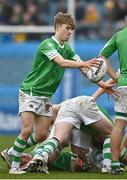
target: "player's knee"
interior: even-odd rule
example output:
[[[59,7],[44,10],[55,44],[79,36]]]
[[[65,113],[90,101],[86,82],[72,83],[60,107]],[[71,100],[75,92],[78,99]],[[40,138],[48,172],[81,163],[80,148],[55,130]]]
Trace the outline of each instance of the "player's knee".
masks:
[[[107,131],[108,135],[110,135],[113,129],[113,126],[108,125],[107,127]]]
[[[111,135],[112,129],[112,127],[108,126],[110,127],[105,128],[105,135],[107,136]]]
[[[35,136],[37,142],[41,142],[45,140],[48,136],[48,133],[47,132],[43,132],[41,133],[37,133]]]
[[[21,135],[23,139],[28,139],[28,138],[32,133],[32,131],[33,133],[32,128],[28,127],[27,128],[23,128],[22,132],[21,130]]]

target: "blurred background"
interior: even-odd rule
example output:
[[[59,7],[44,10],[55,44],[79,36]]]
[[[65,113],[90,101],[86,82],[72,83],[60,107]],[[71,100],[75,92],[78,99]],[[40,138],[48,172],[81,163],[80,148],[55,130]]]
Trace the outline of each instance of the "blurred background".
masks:
[[[70,12],[75,17],[76,23],[76,30],[71,40],[71,44],[75,50],[81,57],[84,61],[97,56],[99,52],[107,40],[117,31],[127,25],[127,0],[10,0],[0,0],[0,134],[15,134],[20,130],[20,125],[17,114],[18,112],[18,89],[25,76],[30,70],[36,48],[40,42],[54,33],[53,22],[54,15],[59,11],[66,12]],[[80,95],[90,95],[97,89],[96,85],[90,82],[81,74],[79,70],[72,69],[70,70],[66,70],[63,80],[53,98],[53,103],[58,103],[68,98],[71,98]],[[98,99],[98,103],[107,109],[112,116],[114,115],[113,104],[113,100],[106,95],[103,95]],[[116,53],[109,59],[115,70],[118,68],[118,58]],[[107,75],[104,79],[108,79]]]

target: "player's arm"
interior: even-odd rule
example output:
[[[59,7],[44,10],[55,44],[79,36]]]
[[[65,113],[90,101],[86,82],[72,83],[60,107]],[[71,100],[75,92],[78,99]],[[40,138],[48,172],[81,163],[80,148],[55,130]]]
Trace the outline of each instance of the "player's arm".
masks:
[[[84,68],[82,67],[87,68],[89,69],[91,66],[96,66],[98,63],[98,61],[94,59],[89,60],[85,62],[83,61],[68,60],[63,58],[60,54],[59,56],[56,57],[52,60],[61,67],[68,68]]]
[[[115,72],[110,64],[108,59],[107,59],[102,55],[99,56],[101,57],[106,61],[108,66],[107,71],[108,75],[116,82],[118,78],[118,75],[116,75],[116,72]]]
[[[105,45],[101,50],[99,54],[99,56],[103,58],[107,63],[108,65],[107,72],[110,77],[116,82],[117,82],[118,76],[116,76],[116,74],[111,65],[109,62],[108,58],[117,50],[117,32]]]
[[[106,84],[110,87],[112,87],[116,84],[113,83],[115,83],[113,79],[110,79],[103,84],[103,87],[104,88],[101,87],[96,90],[92,95],[92,96],[95,100],[100,96],[105,93],[107,93],[106,88],[105,90],[105,85],[104,84]],[[103,83],[102,81],[97,84]],[[102,84],[100,85],[102,86]]]
[[[108,88],[112,87],[116,85],[116,82],[117,80],[115,80],[111,78],[105,82],[103,81],[102,80],[97,83],[102,89],[103,87],[103,90],[106,90]],[[118,68],[117,73],[116,71],[114,76],[116,76],[116,79],[118,79],[118,78],[120,75],[120,71]],[[104,92],[105,92],[106,91],[104,91]]]
[[[74,53],[75,52],[71,49],[69,45],[68,46],[68,51],[69,53],[67,59],[64,59],[56,49],[55,49],[53,44],[51,43],[44,43],[41,48],[41,53],[46,55],[50,60],[57,64],[61,67],[66,68],[80,68],[84,67],[89,69],[92,66],[96,66],[98,63],[98,61],[94,59],[92,59],[88,61],[84,62],[85,61],[80,60],[80,57]]]
[[[109,79],[105,82],[102,81],[98,82],[98,85],[101,87],[96,90],[98,91],[94,91],[96,92],[92,94],[94,95],[92,95],[95,100],[104,93],[106,93],[111,94],[109,95],[114,94],[118,96],[119,94],[117,90],[108,91],[110,92],[108,93],[106,87],[107,86],[108,87],[112,87],[116,85],[116,82],[111,78]],[[114,74],[117,74],[115,75],[119,77],[120,73],[118,68],[118,71]]]

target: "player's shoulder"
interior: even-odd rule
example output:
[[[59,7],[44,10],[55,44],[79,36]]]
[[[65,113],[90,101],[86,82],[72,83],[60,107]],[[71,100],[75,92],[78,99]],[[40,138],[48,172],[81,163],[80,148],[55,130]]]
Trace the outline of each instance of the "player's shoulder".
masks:
[[[71,47],[69,43],[70,42],[64,42],[64,47],[66,47],[70,49],[71,49]]]
[[[71,46],[69,42],[64,42],[64,48],[68,53],[72,53],[72,51],[75,52],[73,48]]]
[[[55,44],[53,40],[51,39],[53,38],[49,38],[47,39],[46,39],[39,44],[38,48],[40,49],[47,48],[45,49],[50,49],[55,47]]]
[[[127,27],[125,27],[121,29],[117,32],[117,35],[120,35],[124,33],[127,33]]]

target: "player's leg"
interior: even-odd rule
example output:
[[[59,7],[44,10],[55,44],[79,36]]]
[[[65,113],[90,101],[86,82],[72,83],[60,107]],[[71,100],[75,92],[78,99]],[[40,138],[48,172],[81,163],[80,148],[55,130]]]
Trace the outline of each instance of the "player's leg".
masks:
[[[31,139],[31,146],[37,143],[37,141],[40,141],[40,139],[44,140],[47,129],[50,123],[49,117],[51,116],[51,106],[50,99],[45,97],[37,97],[26,95],[25,95],[21,93],[20,96],[19,100],[20,104],[19,109],[19,113],[21,114],[22,124],[23,124],[20,136],[20,139],[17,144],[22,143],[21,141],[22,139],[24,140],[25,138],[25,145],[23,141],[23,146],[22,151],[20,148],[14,147],[12,148],[13,154],[12,168],[14,168],[16,166],[18,168],[20,164],[20,158],[21,154],[26,147],[27,147],[29,139],[28,140],[29,136]],[[39,132],[35,138],[31,138],[32,136],[33,127],[35,124],[35,129],[37,129],[37,133],[39,129]],[[44,125],[45,130],[44,128],[44,134],[43,131],[43,125]],[[46,126],[45,124],[47,123],[48,125]],[[16,152],[19,150],[20,150],[20,152]],[[38,117],[39,117],[39,119],[35,118]],[[44,123],[43,124],[43,119],[44,119]],[[39,126],[37,125],[38,123],[39,125]],[[41,121],[40,119],[41,116]],[[47,118],[47,122],[46,120]]]
[[[33,102],[33,97],[30,96],[21,92],[19,94],[19,113],[21,117],[21,125],[22,123],[21,131],[20,135],[17,137],[14,143],[13,147],[8,150],[8,154],[11,154],[12,156],[12,163],[11,168],[9,172],[12,173],[16,174],[18,169],[20,165],[20,158],[22,154],[22,153],[26,147],[27,143],[27,141],[29,137],[33,130],[35,115],[34,108],[35,102]]]
[[[44,141],[47,137],[48,136],[48,132],[51,122],[51,118],[47,116],[48,117],[41,116],[37,116],[36,114],[35,123],[35,135],[36,139],[39,143],[40,140],[40,142]],[[41,152],[43,149],[43,147],[41,146],[39,146],[36,151],[35,156],[33,158],[26,167],[23,168],[25,169],[27,168],[28,170],[27,166],[29,166],[29,171],[37,171],[39,163],[41,163],[41,161],[39,160],[41,156]],[[36,159],[36,163],[35,161]],[[30,165],[31,164],[33,165]]]
[[[22,114],[21,112],[21,116],[22,126],[21,132],[20,134],[16,139],[13,146],[13,152],[12,161],[11,168],[9,172],[10,173],[15,173],[16,169],[18,169],[20,166],[20,161],[21,155],[24,150],[26,147],[27,141],[29,137],[32,132],[33,127],[34,123],[34,118],[35,116],[33,112],[23,112]]]
[[[110,137],[108,137],[104,140],[103,147],[103,162],[102,173],[109,173],[111,169],[111,150]]]
[[[102,159],[103,161],[102,152],[100,154],[100,150],[95,147],[93,143],[93,138],[91,134],[90,133],[82,132],[82,131],[75,128],[72,131],[71,144],[71,148],[73,153],[75,153],[75,158],[77,154],[77,158],[73,159],[72,158],[71,166],[73,171],[80,171],[89,172],[101,169]]]
[[[55,130],[54,137],[50,139],[47,140],[46,144],[43,149],[42,155],[44,158],[47,163],[49,157],[52,152],[53,154],[53,151],[64,143],[66,143],[68,140],[70,134],[73,127],[73,124],[66,122],[57,122],[55,125]]]
[[[22,114],[21,112],[21,117],[22,127],[20,135],[17,137],[12,148],[11,147],[8,151],[6,150],[2,151],[2,153],[1,154],[4,159],[8,162],[9,166],[11,165],[11,169],[10,169],[9,173],[19,174],[21,173],[25,173],[20,171],[19,170],[20,164],[20,160],[22,153],[26,147],[27,143],[27,140],[32,132],[34,121],[34,116],[35,116],[33,112],[23,112]],[[10,158],[11,156],[11,160]]]
[[[54,137],[51,137],[53,138],[47,140],[46,144],[43,149],[42,155],[43,159],[41,158],[44,164],[46,164],[48,161],[50,154],[52,154],[57,147],[62,145],[64,142],[65,144],[70,134],[73,127],[74,126],[79,128],[80,124],[80,120],[79,122],[75,109],[72,109],[76,107],[74,105],[69,105],[69,103],[65,103],[60,109],[58,113],[57,118],[55,122],[55,130]],[[71,106],[71,110],[69,110],[70,106]]]
[[[125,128],[125,132],[123,136],[121,146],[121,151],[123,148],[127,148],[127,132]]]
[[[120,171],[117,169],[120,169],[120,160],[119,162],[121,145],[122,140],[123,132],[127,124],[127,122],[125,120],[121,120],[117,119],[115,122],[115,124],[113,130],[111,134],[111,147],[112,159],[112,163],[111,165],[112,169],[111,173],[114,174],[120,174]]]
[[[101,133],[100,134],[104,137],[105,137],[111,134],[112,130],[113,127],[112,127],[111,123],[107,122],[104,118],[101,118],[100,120],[94,123],[90,124],[91,127],[97,129],[95,130],[99,130],[97,131]]]
[[[119,159],[120,155],[120,148],[121,146],[123,133],[125,128],[127,124],[127,89],[125,88],[119,88],[119,96],[117,100],[115,102],[115,113],[116,111],[115,120],[116,118],[115,123],[111,136],[111,148],[112,158],[112,162],[111,166],[112,166],[111,174],[120,174],[121,172]]]
[[[41,157],[43,150],[43,149],[47,141],[46,139],[45,141],[44,141],[36,146],[34,149],[31,153],[33,157],[30,162],[29,162],[24,166],[21,168],[29,172],[37,172],[39,167],[41,170],[41,165],[43,168],[42,160],[43,162],[42,155]],[[53,136],[54,138],[55,126],[54,124],[53,126],[50,133],[48,138],[51,139]],[[48,173],[48,169],[45,169],[47,173]],[[51,157],[50,155],[49,159],[50,161],[50,157]]]
[[[38,163],[41,167],[42,166],[41,170],[46,173],[48,173],[48,169],[47,165],[49,158],[54,152],[54,151],[62,145],[66,143],[68,140],[69,134],[73,126],[72,124],[67,122],[61,122],[63,121],[56,123],[53,127],[49,137],[45,142],[45,145],[43,147],[39,146],[38,147],[35,152],[34,158],[32,160],[28,165],[28,166],[27,170],[31,172],[33,169],[34,167],[34,170],[38,168],[35,167],[38,167]]]
[[[120,158],[120,162],[121,160],[126,166],[127,164],[127,132],[123,137],[122,143],[121,146]]]
[[[89,167],[88,162],[86,157],[86,154],[90,153],[89,152],[89,148],[91,147],[92,143],[92,136],[89,134],[80,130],[81,129],[73,128],[71,135],[71,140],[70,138],[71,144],[71,150],[73,154],[74,154],[76,155],[72,157],[71,162],[71,171],[89,171]]]
[[[51,137],[53,138],[47,140],[46,144],[43,149],[42,155],[44,163],[46,162],[47,164],[49,156],[53,153],[55,149],[61,146],[67,142],[70,135],[71,131],[74,126],[79,128],[80,126],[80,122],[77,117],[77,115],[74,108],[75,107],[72,103],[71,105],[69,100],[69,102],[67,101],[68,102],[63,104],[65,105],[62,105],[57,115],[57,117],[55,123],[55,128],[54,137]]]
[[[115,161],[119,159],[120,151],[121,143],[123,132],[126,126],[126,121],[117,119],[114,126],[111,136],[112,154],[112,159]]]
[[[38,106],[36,109],[38,110],[36,110],[37,112],[35,118],[35,138],[37,142],[41,142],[45,140],[47,138],[50,125],[51,125],[52,109],[51,99],[46,97],[42,97],[41,99],[40,97],[40,101],[38,100],[41,105],[42,106]]]
[[[41,142],[45,140],[45,138],[46,140],[48,136],[48,132],[51,124],[51,117],[49,116],[50,117],[46,116],[48,117],[44,116],[37,116],[36,114],[35,121],[35,137],[37,141],[37,142]]]
[[[89,125],[90,127],[95,128],[99,133],[100,131],[101,135],[105,137],[106,136],[111,134],[112,128],[112,124],[106,120],[106,119],[100,112],[100,110],[97,105],[95,101],[92,97],[84,97],[84,99],[82,98],[84,102],[82,102],[80,109],[80,115],[79,115],[82,121],[85,125]],[[86,105],[87,103],[87,107]]]

